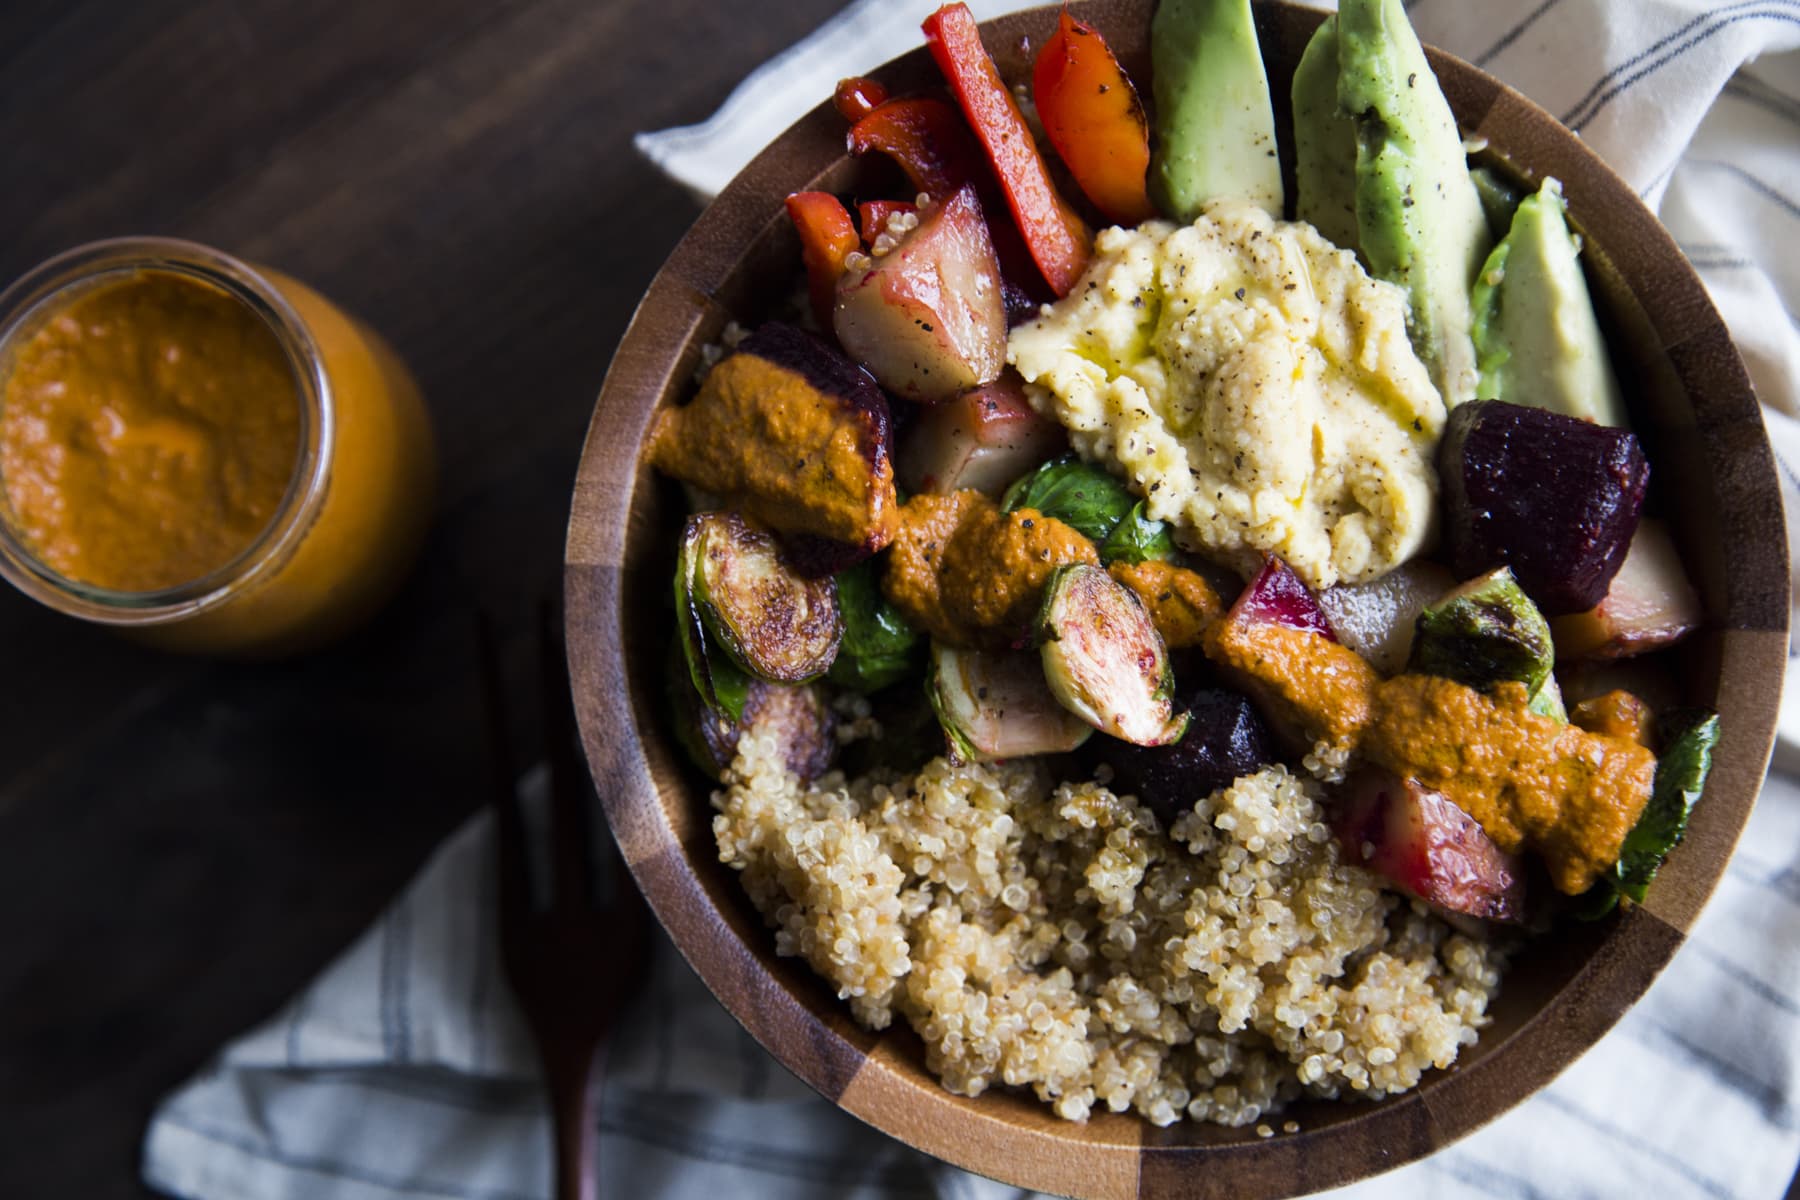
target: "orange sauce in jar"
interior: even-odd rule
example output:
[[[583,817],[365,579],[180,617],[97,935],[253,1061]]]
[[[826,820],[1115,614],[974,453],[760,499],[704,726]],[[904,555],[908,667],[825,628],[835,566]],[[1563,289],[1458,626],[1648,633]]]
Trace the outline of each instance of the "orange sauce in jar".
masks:
[[[48,566],[69,580],[119,592],[151,592],[203,578],[237,559],[273,521],[300,461],[300,395],[279,342],[254,313],[220,290],[174,273],[146,272],[96,286],[50,317],[14,351],[0,398],[0,477],[18,532]]]
[[[307,649],[346,631],[371,614],[394,589],[415,555],[429,519],[436,467],[429,426],[416,385],[393,351],[369,329],[298,281],[189,243],[139,239],[84,247],[45,265],[0,297],[0,572],[37,599],[71,614],[128,628],[138,637],[169,648],[204,653],[263,656]]]

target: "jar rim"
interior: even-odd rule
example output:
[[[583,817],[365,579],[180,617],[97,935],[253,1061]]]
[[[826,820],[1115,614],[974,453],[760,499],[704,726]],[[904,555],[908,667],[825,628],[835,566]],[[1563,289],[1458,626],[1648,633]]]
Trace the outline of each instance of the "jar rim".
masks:
[[[304,320],[265,274],[240,259],[199,243],[176,238],[141,236],[107,239],[76,246],[41,263],[0,292],[0,379],[11,343],[80,293],[116,277],[152,272],[186,277],[222,291],[258,317],[276,339],[289,366],[297,392],[300,423],[299,452],[286,489],[273,515],[251,543],[228,561],[200,578],[149,591],[111,589],[68,578],[42,561],[8,521],[5,489],[0,485],[0,576],[48,607],[91,621],[117,625],[155,625],[186,618],[212,608],[269,576],[290,559],[320,509],[330,474],[336,408],[321,352]]]

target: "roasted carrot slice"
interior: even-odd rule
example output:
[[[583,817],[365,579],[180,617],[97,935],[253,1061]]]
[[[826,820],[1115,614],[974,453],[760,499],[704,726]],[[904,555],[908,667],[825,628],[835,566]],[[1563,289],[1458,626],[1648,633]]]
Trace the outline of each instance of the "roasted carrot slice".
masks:
[[[1088,198],[1109,218],[1120,225],[1133,226],[1156,215],[1147,195],[1146,176],[1150,154],[1148,126],[1138,94],[1098,31],[1062,12],[1058,31],[1045,43],[1036,60],[1033,77],[1033,97],[1048,138]]]
[[[1091,251],[1091,232],[1055,189],[1025,121],[980,38],[976,21],[964,3],[945,4],[922,24],[931,52],[988,157],[1033,260],[1050,288],[1059,296],[1070,291],[1086,267]]]
[[[802,257],[808,276],[810,297],[820,328],[831,331],[836,285],[844,269],[844,261],[848,253],[862,249],[854,222],[843,204],[832,194],[821,192],[796,192],[786,199],[786,209],[801,239]]]

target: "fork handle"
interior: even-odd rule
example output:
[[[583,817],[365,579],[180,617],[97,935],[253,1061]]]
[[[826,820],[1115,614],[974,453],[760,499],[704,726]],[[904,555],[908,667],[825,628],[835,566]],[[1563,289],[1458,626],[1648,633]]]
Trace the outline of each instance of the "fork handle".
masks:
[[[553,1196],[558,1200],[597,1200],[597,1181],[595,1175],[596,1126],[591,1084],[598,1045],[590,1044],[573,1051],[565,1046],[559,1051],[545,1047],[544,1065],[551,1108],[555,1153],[555,1180]]]

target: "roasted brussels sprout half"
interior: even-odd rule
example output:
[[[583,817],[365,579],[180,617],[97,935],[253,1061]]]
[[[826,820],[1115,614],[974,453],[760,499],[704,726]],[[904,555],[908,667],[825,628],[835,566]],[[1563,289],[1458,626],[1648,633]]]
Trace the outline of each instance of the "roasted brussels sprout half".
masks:
[[[985,761],[1070,751],[1081,745],[1093,733],[1093,726],[1065,708],[1047,686],[1038,654],[1028,650],[991,652],[961,650],[933,643],[927,685],[930,699],[956,758],[966,761]]]
[[[828,768],[836,745],[833,713],[817,685],[786,686],[748,679],[740,718],[703,702],[685,670],[671,670],[669,678],[676,738],[695,765],[712,780],[719,780],[735,756],[741,736],[748,731],[778,737],[787,769],[803,782],[816,778]]]
[[[1036,628],[1044,676],[1057,700],[1092,726],[1124,741],[1145,747],[1178,741],[1187,726],[1187,714],[1173,712],[1173,677],[1165,645],[1137,595],[1098,566],[1080,563],[1058,567],[1047,583]]]
[[[1425,607],[1419,615],[1408,669],[1455,680],[1478,690],[1503,682],[1524,683],[1528,693],[1535,696],[1550,677],[1556,656],[1549,625],[1507,568],[1501,567],[1461,584],[1435,603]]]
[[[833,579],[807,579],[788,567],[772,534],[737,513],[717,512],[690,516],[683,533],[682,556],[690,606],[707,636],[748,673],[767,682],[795,684],[809,681],[825,673],[835,657],[843,631]]]
[[[674,580],[674,602],[677,630],[677,643],[685,673],[702,706],[720,711],[722,719],[735,722],[741,719],[751,680],[713,641],[693,601],[694,578],[697,569],[699,540],[695,535],[697,516],[687,522],[680,544]]]

